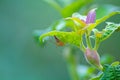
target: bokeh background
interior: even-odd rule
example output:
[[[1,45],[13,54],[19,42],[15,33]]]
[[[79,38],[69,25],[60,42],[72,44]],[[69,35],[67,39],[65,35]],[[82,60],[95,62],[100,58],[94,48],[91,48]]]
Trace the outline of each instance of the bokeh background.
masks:
[[[43,48],[38,45],[35,41],[33,35],[34,30],[39,29],[45,29],[55,21],[61,19],[61,15],[52,7],[46,3],[42,0],[0,0],[0,80],[70,80],[70,77],[67,69],[66,62],[63,56],[62,51],[63,47],[58,47],[51,41],[48,45]],[[120,32],[115,32],[111,37],[102,43],[99,49],[100,56],[101,55],[107,53],[112,55],[115,59],[115,60],[119,60],[120,54]],[[113,5],[120,6],[120,0],[95,0],[94,3],[97,4],[109,4]],[[117,15],[113,17],[108,20],[111,21],[120,22],[120,16],[118,15]],[[84,60],[82,53],[81,56],[81,62],[86,63]]]

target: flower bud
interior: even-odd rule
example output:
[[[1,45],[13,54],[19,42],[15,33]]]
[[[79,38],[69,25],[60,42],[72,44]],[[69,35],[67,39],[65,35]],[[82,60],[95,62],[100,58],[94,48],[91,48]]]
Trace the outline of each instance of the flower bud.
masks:
[[[102,65],[100,63],[100,59],[99,55],[96,50],[92,50],[88,48],[86,48],[85,55],[85,57],[88,62],[89,63],[93,65],[97,68],[101,70],[102,70]]]
[[[96,9],[97,8],[90,10],[87,16],[86,20],[86,24],[94,23],[96,18],[96,10],[95,12]]]

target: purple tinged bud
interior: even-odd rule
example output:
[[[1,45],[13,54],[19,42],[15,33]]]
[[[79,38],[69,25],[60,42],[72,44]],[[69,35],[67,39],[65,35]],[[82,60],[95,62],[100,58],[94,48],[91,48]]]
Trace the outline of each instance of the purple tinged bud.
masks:
[[[96,50],[92,50],[88,48],[86,48],[85,57],[88,63],[92,64],[92,65],[101,70],[102,70],[103,67],[102,66],[100,63],[100,59],[99,55]]]
[[[96,18],[96,11],[95,11],[97,8],[90,10],[88,13],[86,20],[86,24],[94,23]]]

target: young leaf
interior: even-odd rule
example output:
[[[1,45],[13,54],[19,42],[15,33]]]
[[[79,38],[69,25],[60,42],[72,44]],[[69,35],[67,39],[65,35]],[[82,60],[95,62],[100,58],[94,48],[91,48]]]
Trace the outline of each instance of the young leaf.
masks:
[[[46,33],[40,36],[39,39],[41,43],[44,42],[45,37],[50,36],[57,36],[62,42],[72,44],[78,46],[80,46],[81,40],[81,35],[83,35],[79,33],[79,34],[75,32],[66,32],[56,31],[52,31],[47,33]]]
[[[105,30],[104,28],[101,32],[95,29],[93,30],[95,34],[96,39],[100,41],[100,42],[110,37],[113,33],[115,31],[120,27],[120,24],[110,23],[111,22],[107,23],[107,27],[106,25]]]
[[[120,14],[120,12],[113,12],[109,14],[110,15],[104,16],[104,17],[97,20],[96,21],[95,23],[89,25],[88,30],[90,30],[90,31],[98,25],[106,20],[111,17],[117,14]]]
[[[108,24],[105,29],[103,29],[101,38],[99,39],[102,41],[108,38],[112,35],[114,31],[118,29],[120,26],[120,24],[110,23],[106,23]]]

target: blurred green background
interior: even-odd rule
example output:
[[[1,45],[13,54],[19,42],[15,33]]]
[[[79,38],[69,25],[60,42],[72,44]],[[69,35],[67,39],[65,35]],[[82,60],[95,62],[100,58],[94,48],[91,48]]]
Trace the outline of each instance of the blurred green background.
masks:
[[[66,62],[63,56],[62,51],[63,48],[59,47],[58,47],[53,43],[55,42],[49,42],[49,45],[48,45],[43,48],[38,45],[35,41],[33,37],[33,31],[37,29],[45,29],[55,21],[61,19],[61,17],[59,13],[52,7],[46,3],[42,0],[0,0],[0,80],[70,80],[70,79],[66,65]],[[111,37],[102,43],[99,49],[100,56],[101,55],[107,53],[111,54],[112,56],[116,58],[116,60],[120,60],[119,58],[120,54],[120,32],[115,32]],[[95,0],[94,3],[97,4],[110,4],[118,6],[120,6],[120,0]],[[109,19],[109,21],[120,22],[120,16],[118,15],[117,15]],[[84,60],[82,53],[81,55],[81,61],[79,62],[87,63]]]

